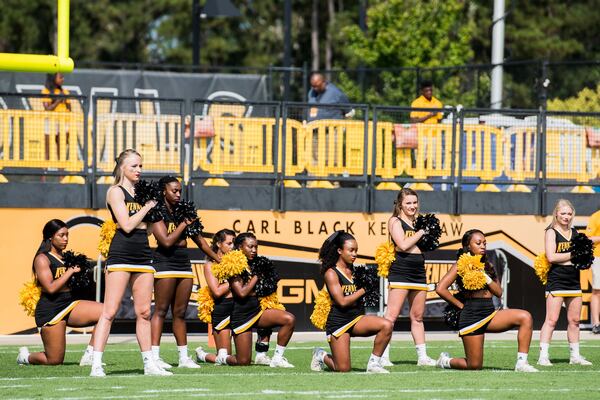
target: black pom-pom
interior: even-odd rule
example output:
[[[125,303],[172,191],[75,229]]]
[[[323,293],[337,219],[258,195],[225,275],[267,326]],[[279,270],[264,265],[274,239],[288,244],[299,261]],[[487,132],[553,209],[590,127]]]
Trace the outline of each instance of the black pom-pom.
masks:
[[[415,222],[415,230],[419,230],[423,229],[425,231],[425,235],[416,243],[419,248],[422,252],[433,251],[439,247],[439,242],[442,232],[439,219],[433,214],[425,214],[418,216]]]
[[[277,291],[277,287],[279,279],[278,273],[272,261],[266,257],[260,256],[256,256],[253,260],[249,261],[249,265],[252,275],[256,275],[258,277],[258,281],[255,287],[255,291],[258,297],[265,297]]]
[[[78,266],[80,268],[79,272],[72,275],[67,284],[72,291],[84,293],[95,291],[95,284],[93,274],[93,267],[85,255],[80,253],[75,253],[71,251],[65,251],[63,254],[63,261],[66,268],[73,268]]]
[[[176,223],[179,224],[185,220],[194,220],[191,224],[187,226],[184,232],[185,236],[190,237],[195,237],[201,234],[204,228],[199,217],[198,218],[196,208],[193,202],[181,201],[173,207],[173,217]]]
[[[449,302],[446,306],[443,312],[444,321],[451,329],[458,330],[459,328],[459,322],[462,309],[460,309]],[[464,304],[465,299],[461,292],[459,292],[454,295],[460,302]]]
[[[571,240],[570,253],[571,251],[571,261],[575,268],[581,270],[589,269],[594,261],[594,255],[593,253],[594,249],[593,242],[584,234],[578,232]]]
[[[364,288],[366,293],[362,298],[363,305],[367,307],[375,307],[379,306],[380,296],[380,279],[377,273],[377,266],[368,266],[358,265],[354,267],[354,271],[353,275],[355,284],[357,289]]]
[[[134,187],[135,193],[134,200],[142,206],[153,199],[159,203],[147,213],[143,220],[145,222],[156,222],[163,219],[159,205],[162,201],[162,191],[158,183],[154,181],[139,180]]]

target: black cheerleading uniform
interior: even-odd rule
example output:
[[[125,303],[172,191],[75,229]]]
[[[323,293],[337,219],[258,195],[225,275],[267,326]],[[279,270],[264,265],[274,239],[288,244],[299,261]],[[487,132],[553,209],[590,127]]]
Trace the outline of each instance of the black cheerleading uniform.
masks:
[[[334,302],[332,302],[330,311],[327,318],[325,330],[329,340],[332,335],[337,338],[352,328],[365,314],[365,310],[360,301],[358,301],[354,304],[347,307],[341,307]],[[338,277],[344,296],[350,296],[358,290],[352,279],[349,278],[336,267],[334,269]]]
[[[154,274],[155,279],[166,278],[189,278],[193,279],[194,276],[192,270],[190,259],[186,247],[171,246],[167,248],[163,247],[159,243],[156,249],[153,253],[153,265],[156,271]],[[175,221],[170,213],[166,212],[163,220],[167,228],[167,234],[172,233],[176,228]],[[179,240],[184,239],[183,235]]]
[[[70,313],[80,301],[73,298],[71,291],[58,292],[52,294],[42,291],[41,295],[35,310],[35,321],[37,327],[50,326],[54,325],[67,318]],[[63,262],[49,252],[42,253],[50,260],[50,270],[54,279],[57,279],[65,273],[66,269]]]
[[[135,229],[128,233],[118,228],[115,233],[110,245],[106,262],[106,267],[108,272],[119,271],[149,273],[154,273],[152,254],[149,244],[146,229]],[[130,217],[138,212],[142,207],[124,187],[118,186],[123,192],[125,197],[124,201]],[[115,224],[117,221],[109,203],[108,208]]]
[[[427,291],[428,287],[426,279],[424,254],[415,254],[397,251],[395,259],[391,265],[387,279],[389,283],[389,289],[405,289],[412,290]],[[399,217],[405,237],[413,236],[416,232],[413,228]]]
[[[218,331],[228,328],[230,326],[232,313],[234,308],[234,299],[231,297],[226,297],[214,298],[214,307],[211,315],[213,330]]]
[[[234,295],[233,296],[233,308],[230,315],[230,324],[234,334],[239,334],[245,332],[253,327],[259,319],[263,312],[261,308],[259,300],[256,294],[246,296],[245,298],[240,298]]]
[[[475,291],[466,290],[462,284],[462,280],[459,275],[457,278],[457,284],[465,299],[460,315],[458,326],[459,330],[459,336],[471,336],[484,334],[489,324],[497,312],[494,306],[492,298],[476,298],[471,296]],[[485,263],[485,273],[493,279],[496,275],[491,264]],[[479,289],[483,291],[488,289]]]
[[[570,264],[568,265],[552,264],[548,272],[546,288],[546,296],[551,295],[555,297],[582,297],[580,278],[580,271]],[[570,239],[565,238],[557,229],[551,228],[555,231],[556,241],[556,253],[568,253],[570,250]],[[578,232],[571,227],[571,238]]]

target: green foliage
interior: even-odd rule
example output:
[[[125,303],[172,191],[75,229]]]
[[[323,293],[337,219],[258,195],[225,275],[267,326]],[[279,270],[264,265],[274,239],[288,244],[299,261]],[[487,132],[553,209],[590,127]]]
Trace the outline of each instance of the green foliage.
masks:
[[[459,65],[467,63],[473,59],[473,53],[470,47],[471,37],[475,27],[472,11],[466,2],[458,0],[424,2],[416,0],[374,1],[368,11],[368,31],[364,34],[356,24],[344,28],[347,65],[356,67],[362,64],[368,67],[395,68],[406,67],[437,67],[445,65]],[[415,75],[412,69],[381,73],[378,78],[382,83],[376,89],[377,102],[388,104],[409,104],[415,95]],[[446,77],[442,80],[435,80],[437,89],[436,96],[445,101],[460,102],[464,92],[459,79],[455,77]],[[349,82],[344,82],[345,87],[351,86]],[[374,95],[370,92],[367,99]]]
[[[547,106],[547,110],[560,111],[589,112],[600,112],[600,84],[594,89],[588,88],[584,88],[575,96],[564,99],[556,98],[549,100]]]

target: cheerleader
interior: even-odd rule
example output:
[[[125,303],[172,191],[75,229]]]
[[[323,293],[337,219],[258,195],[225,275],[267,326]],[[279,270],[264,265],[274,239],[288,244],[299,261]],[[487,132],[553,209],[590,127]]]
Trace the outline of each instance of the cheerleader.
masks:
[[[330,296],[332,302],[325,328],[332,354],[327,354],[322,348],[315,348],[311,363],[311,371],[322,371],[326,365],[330,370],[338,372],[348,372],[351,368],[350,340],[351,336],[366,337],[375,335],[373,349],[367,365],[366,372],[371,373],[390,373],[381,366],[380,360],[384,350],[390,341],[393,329],[393,323],[386,319],[375,316],[366,316],[364,308],[361,303],[361,297],[366,293],[364,288],[357,289],[353,277],[353,263],[357,257],[358,247],[356,240],[352,235],[343,231],[337,231],[324,242],[319,252],[319,259],[322,263],[321,272],[324,277],[326,289]]]
[[[213,332],[217,349],[217,354],[211,354],[204,351],[201,346],[196,348],[197,361],[221,364],[225,364],[227,356],[231,353],[231,336],[230,319],[233,308],[233,299],[228,280],[221,282],[217,280],[212,272],[212,264],[209,260],[204,266],[204,275],[209,289],[214,300],[214,306],[211,317]],[[216,253],[219,258],[233,249],[233,244],[235,237],[235,232],[229,229],[222,229],[213,235],[211,250]]]
[[[438,283],[436,290],[439,296],[449,303],[462,310],[459,319],[459,335],[462,339],[466,358],[450,358],[449,353],[442,353],[437,361],[437,367],[468,370],[482,370],[483,362],[484,332],[500,333],[518,327],[518,351],[515,372],[539,372],[527,362],[528,353],[532,335],[532,317],[528,311],[517,309],[496,310],[493,303],[492,295],[500,297],[502,293],[502,289],[496,278],[493,267],[485,260],[486,248],[486,240],[484,234],[479,229],[468,230],[463,236],[461,241],[462,247],[458,253],[459,257],[463,254],[480,255],[485,267],[483,271],[485,282],[480,290],[467,290],[455,264]],[[455,297],[448,289],[456,281],[464,303]]]
[[[291,368],[295,367],[284,357],[285,350],[293,333],[295,324],[295,317],[287,311],[272,309],[261,310],[259,300],[254,291],[254,287],[258,281],[258,276],[252,276],[246,281],[243,275],[238,275],[229,279],[230,288],[233,294],[234,305],[231,317],[231,323],[236,351],[236,355],[231,355],[226,358],[226,363],[230,365],[249,365],[251,361],[252,345],[252,327],[267,329],[279,326],[277,337],[277,346],[269,365],[270,367]],[[257,239],[252,233],[247,232],[239,235],[235,238],[234,247],[242,251],[250,261],[257,255]]]
[[[142,167],[141,157],[137,151],[129,149],[122,152],[116,160],[116,165],[113,172],[114,185],[109,188],[107,194],[107,207],[111,214],[113,220],[117,225],[117,229],[111,242],[106,263],[106,277],[104,303],[101,317],[96,327],[93,362],[90,376],[97,377],[105,376],[102,364],[103,351],[108,340],[112,323],[120,307],[127,285],[130,284],[133,298],[136,317],[136,335],[141,351],[145,375],[172,375],[172,373],[156,365],[151,350],[151,302],[155,270],[153,266],[152,257],[147,235],[147,224],[143,220],[147,213],[156,205],[156,201],[152,200],[143,205],[137,203],[134,199],[134,184],[139,180]]]
[[[548,272],[546,290],[546,317],[540,333],[540,353],[537,365],[546,366],[552,366],[549,357],[549,346],[563,303],[566,307],[568,324],[567,330],[570,352],[570,364],[584,365],[588,366],[593,364],[579,354],[580,319],[582,304],[582,293],[580,283],[580,271],[571,264],[570,241],[577,232],[572,226],[575,210],[573,206],[568,200],[559,199],[554,209],[552,222],[545,232],[545,251],[546,257],[551,266]]]
[[[417,193],[413,189],[403,188],[399,193],[395,202],[393,214],[388,221],[388,229],[391,239],[395,245],[396,257],[390,268],[388,277],[389,287],[387,305],[384,318],[395,323],[407,298],[409,303],[409,313],[411,324],[411,333],[414,341],[418,359],[417,366],[435,366],[436,362],[427,355],[423,317],[427,294],[427,284],[426,279],[424,257],[416,243],[426,234],[424,230],[415,231],[414,224],[419,212],[419,201]],[[381,359],[382,366],[393,366],[389,354],[390,348],[388,344]]]
[[[66,327],[85,327],[95,325],[99,320],[102,310],[102,304],[97,302],[84,300],[75,300],[67,284],[70,278],[80,271],[80,267],[65,268],[62,255],[68,243],[68,231],[67,226],[62,220],[54,219],[47,222],[43,229],[43,240],[37,252],[33,262],[33,272],[36,282],[41,288],[41,295],[35,310],[35,321],[40,333],[44,347],[44,352],[29,353],[27,347],[20,347],[17,359],[18,364],[60,365],[64,360],[66,341]],[[91,345],[96,334],[93,329],[90,343],[80,361],[80,366],[91,365],[93,349]]]
[[[153,256],[155,272],[154,277],[154,291],[155,309],[151,320],[152,334],[152,353],[157,365],[165,369],[173,367],[160,358],[160,343],[165,317],[171,305],[172,317],[172,329],[176,340],[179,357],[178,368],[200,368],[188,355],[187,340],[187,333],[185,317],[193,284],[193,274],[190,259],[186,250],[187,240],[184,234],[185,228],[193,221],[184,221],[176,225],[173,216],[173,207],[180,201],[182,188],[180,182],[174,176],[165,176],[159,180],[159,185],[163,190],[163,202],[165,209],[163,216],[163,220],[153,224],[152,230],[158,244]],[[194,238],[205,253],[212,258],[216,257],[204,239]]]

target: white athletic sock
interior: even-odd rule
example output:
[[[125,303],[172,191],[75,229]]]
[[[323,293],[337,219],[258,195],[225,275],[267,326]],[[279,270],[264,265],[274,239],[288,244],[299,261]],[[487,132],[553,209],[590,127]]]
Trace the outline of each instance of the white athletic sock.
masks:
[[[93,367],[97,367],[95,366],[101,367],[102,365],[102,360],[103,352],[99,351],[93,351],[92,364]]]
[[[188,358],[188,349],[187,345],[183,345],[185,346],[177,346],[177,348],[179,355],[179,360],[184,360]]]
[[[379,364],[381,357],[379,356],[377,356],[372,353],[370,356],[369,361],[369,363],[375,363]]]
[[[549,358],[549,343],[540,342],[540,358]]]
[[[576,343],[569,343],[570,355],[571,358],[576,358],[580,357],[579,346],[579,342],[574,342]]]
[[[275,357],[283,357],[284,351],[285,353],[286,346],[283,346],[277,345],[275,349],[274,356]]]
[[[141,352],[142,360],[143,360],[143,364],[146,365],[150,362],[154,362],[154,355],[152,351],[148,351],[144,352]]]
[[[517,357],[517,363],[522,362],[527,363],[528,359],[528,353],[526,353],[518,352]]]
[[[160,346],[151,346],[151,351],[154,358],[155,359],[159,359],[160,357]]]
[[[221,348],[223,349],[218,349],[217,356],[220,357],[226,357],[228,356],[228,352],[226,348]]]
[[[381,357],[382,358],[388,360],[390,359],[390,344],[388,344],[385,349]]]
[[[418,358],[419,359],[425,358],[427,357],[426,344],[420,344],[415,346]]]
[[[85,353],[92,354],[93,354],[93,347],[92,345],[88,345],[85,351]]]

